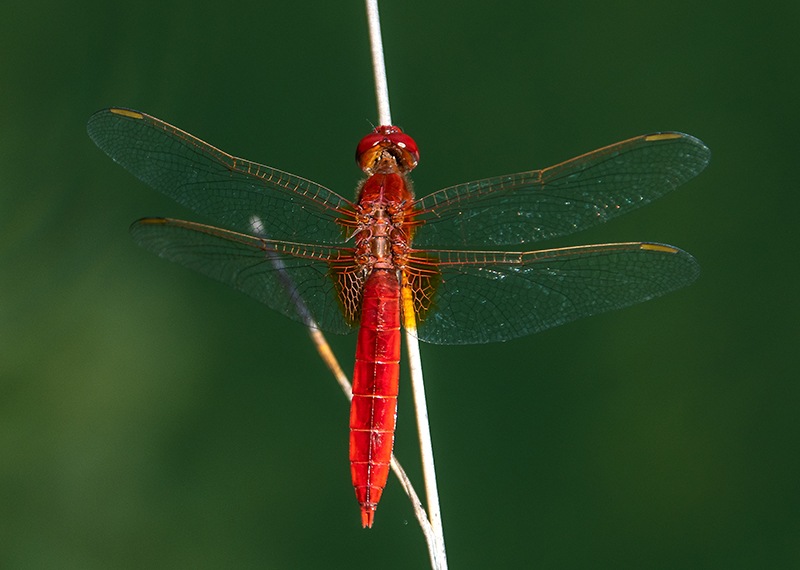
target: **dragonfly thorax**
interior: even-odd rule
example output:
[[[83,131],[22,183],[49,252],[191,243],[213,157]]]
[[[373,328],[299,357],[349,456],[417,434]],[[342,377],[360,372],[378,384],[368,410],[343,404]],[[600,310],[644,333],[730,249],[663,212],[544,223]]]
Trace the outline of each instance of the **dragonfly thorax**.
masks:
[[[356,242],[356,260],[366,269],[381,268],[385,269],[400,267],[405,264],[405,254],[408,248],[408,238],[403,228],[404,212],[400,210],[395,210],[380,202],[365,207],[361,205],[362,211],[358,218],[359,226],[355,234]]]

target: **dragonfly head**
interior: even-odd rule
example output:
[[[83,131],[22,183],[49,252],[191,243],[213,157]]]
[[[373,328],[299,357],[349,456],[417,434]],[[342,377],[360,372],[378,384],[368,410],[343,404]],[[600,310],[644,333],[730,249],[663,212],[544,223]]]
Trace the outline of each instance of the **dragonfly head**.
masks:
[[[395,172],[406,173],[412,170],[417,164],[419,160],[419,152],[415,141],[398,127],[394,126],[378,126],[369,134],[364,137],[359,143],[356,150],[356,161],[361,169],[369,175],[379,172]]]

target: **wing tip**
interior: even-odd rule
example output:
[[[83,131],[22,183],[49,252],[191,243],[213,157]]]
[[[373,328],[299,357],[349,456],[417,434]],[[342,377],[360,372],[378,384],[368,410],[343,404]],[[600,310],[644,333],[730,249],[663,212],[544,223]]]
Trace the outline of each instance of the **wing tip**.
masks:
[[[701,272],[700,265],[694,256],[686,251],[677,247],[666,244],[651,242],[639,242],[639,250],[657,253],[662,253],[676,256],[676,259],[692,268],[691,273],[687,273],[687,277],[684,283],[674,289],[687,286],[697,280]]]
[[[121,118],[136,120],[143,120],[148,116],[143,113],[130,109],[118,107],[109,107],[111,108],[102,109],[92,114],[89,118],[87,124],[87,132],[92,140],[98,147],[107,152],[105,148],[106,138],[106,132],[109,125],[108,121],[112,119]],[[115,162],[118,159],[114,158]]]
[[[706,154],[710,156],[710,150],[704,142],[695,136],[680,132],[674,131],[665,131],[661,132],[655,132],[643,136],[644,142],[649,142],[680,141],[696,147]]]

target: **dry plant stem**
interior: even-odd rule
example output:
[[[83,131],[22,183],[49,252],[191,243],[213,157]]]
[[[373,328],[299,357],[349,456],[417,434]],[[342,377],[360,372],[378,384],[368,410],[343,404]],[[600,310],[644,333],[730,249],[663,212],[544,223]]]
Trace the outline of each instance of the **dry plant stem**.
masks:
[[[366,7],[367,11],[369,32],[377,101],[379,125],[392,125],[388,92],[388,84],[385,66],[377,0],[366,0]]]
[[[423,471],[430,524],[433,532],[433,544],[429,544],[432,566],[436,570],[447,568],[446,551],[444,541],[440,506],[435,471],[432,443],[428,418],[421,359],[418,340],[412,294],[411,289],[404,277],[402,291],[403,319],[406,335],[411,381],[414,399]]]
[[[434,563],[432,546],[435,542],[435,538],[432,527],[422,504],[406,473],[399,462],[393,454],[392,456],[390,466],[398,479],[405,492],[411,501],[413,510],[423,532],[426,542],[429,546],[429,553],[431,557],[432,568]]]
[[[309,325],[308,331],[315,346],[323,361],[331,371],[349,402],[352,398],[352,388],[349,380],[347,376],[343,371],[323,334],[320,330]]]

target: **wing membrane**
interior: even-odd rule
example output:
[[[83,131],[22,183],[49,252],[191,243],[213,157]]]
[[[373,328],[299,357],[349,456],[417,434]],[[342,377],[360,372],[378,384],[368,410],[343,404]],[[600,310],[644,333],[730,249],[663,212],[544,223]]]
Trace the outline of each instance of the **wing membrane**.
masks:
[[[604,222],[653,201],[700,173],[708,163],[710,152],[702,142],[691,136],[679,133],[656,133],[630,139],[586,154],[549,168],[480,180],[442,189],[418,200],[417,206],[421,211],[415,218],[423,223],[415,233],[413,246],[467,248],[519,245],[570,234]]]
[[[584,317],[632,305],[690,284],[699,274],[699,266],[691,255],[673,246],[637,242],[594,245],[527,252],[424,251],[409,268],[410,273],[424,274],[433,262],[440,270],[439,282],[417,296],[430,298],[428,309],[420,315],[419,338],[423,341],[440,344],[476,344],[508,340],[534,333]]]
[[[229,285],[297,321],[334,333],[346,333],[352,331],[352,322],[344,317],[337,292],[335,267],[352,262],[352,250],[340,248],[264,239],[187,221],[159,218],[148,218],[135,222],[131,227],[131,233],[138,244],[162,257]]]
[[[312,234],[317,242],[328,244],[342,243],[344,237],[341,226],[335,220],[349,217],[347,212],[352,210],[352,203],[319,184],[280,170],[234,157],[175,127],[147,114],[123,109],[107,109],[92,115],[86,128],[93,141],[112,158],[144,182],[190,209],[205,216],[214,223],[239,232],[252,232],[251,221],[254,216],[261,221],[263,234],[277,240],[302,241]]]

